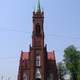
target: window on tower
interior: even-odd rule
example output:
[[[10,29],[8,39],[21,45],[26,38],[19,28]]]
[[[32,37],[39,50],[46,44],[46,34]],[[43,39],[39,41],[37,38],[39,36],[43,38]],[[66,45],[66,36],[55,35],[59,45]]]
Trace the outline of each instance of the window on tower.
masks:
[[[40,35],[40,27],[39,23],[37,24],[36,25],[36,34],[37,36]]]
[[[36,66],[39,67],[40,67],[40,55],[37,55],[36,58]]]

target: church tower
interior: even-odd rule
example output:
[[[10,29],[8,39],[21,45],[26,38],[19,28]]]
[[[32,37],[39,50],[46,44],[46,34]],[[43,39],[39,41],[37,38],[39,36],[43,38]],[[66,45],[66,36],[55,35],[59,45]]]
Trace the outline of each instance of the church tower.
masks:
[[[40,5],[40,1],[38,0],[37,1],[36,7],[33,13],[33,25],[32,29],[33,27],[32,31],[33,29],[32,34],[32,45],[30,47],[30,51],[28,52],[23,52],[22,50],[21,55],[19,67],[18,78],[18,80],[58,80],[58,76],[57,71],[56,63],[54,51],[52,52],[47,52],[47,47],[44,43],[44,26],[43,28],[44,22],[44,13],[41,9]]]
[[[29,78],[31,79],[29,80],[46,80],[45,77],[45,73],[46,75],[45,70],[45,61],[44,57],[45,59],[44,48],[44,31],[43,27],[44,17],[44,13],[41,11],[40,4],[39,0],[37,2],[35,11],[33,13],[33,25],[32,40],[32,46],[30,54],[30,66],[33,66],[31,67],[30,68],[30,75],[34,77]]]

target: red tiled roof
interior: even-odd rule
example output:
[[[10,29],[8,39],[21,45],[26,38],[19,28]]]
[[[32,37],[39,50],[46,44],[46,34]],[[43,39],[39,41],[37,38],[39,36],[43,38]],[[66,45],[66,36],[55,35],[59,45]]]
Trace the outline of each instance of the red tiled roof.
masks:
[[[22,52],[21,55],[22,60],[28,60],[29,58],[29,52]],[[55,60],[55,56],[54,52],[48,52],[48,60]]]
[[[52,52],[48,52],[48,60],[55,60],[55,54]]]
[[[28,60],[29,58],[29,52],[22,52],[21,56],[22,60]]]

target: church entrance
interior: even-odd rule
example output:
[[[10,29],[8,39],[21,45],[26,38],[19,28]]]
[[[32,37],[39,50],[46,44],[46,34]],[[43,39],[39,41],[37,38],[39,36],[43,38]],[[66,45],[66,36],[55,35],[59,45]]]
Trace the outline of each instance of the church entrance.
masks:
[[[34,79],[37,80],[42,80],[40,78],[36,78],[38,79]]]

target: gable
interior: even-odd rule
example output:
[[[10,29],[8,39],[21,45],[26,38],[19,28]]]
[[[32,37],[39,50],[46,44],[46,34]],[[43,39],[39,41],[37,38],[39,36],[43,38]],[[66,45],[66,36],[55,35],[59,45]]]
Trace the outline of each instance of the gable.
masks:
[[[24,60],[28,60],[29,58],[29,52],[22,52],[21,55],[21,59]],[[55,56],[54,52],[50,52],[46,53],[48,54],[48,60],[55,60]]]

